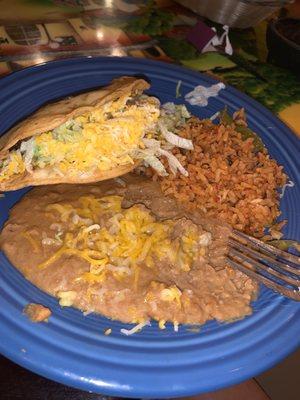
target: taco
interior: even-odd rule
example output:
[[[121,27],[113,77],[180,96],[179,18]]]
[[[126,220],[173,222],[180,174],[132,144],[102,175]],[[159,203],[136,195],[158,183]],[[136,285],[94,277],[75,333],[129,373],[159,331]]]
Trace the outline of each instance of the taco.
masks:
[[[84,183],[100,181],[123,175],[137,166],[143,160],[161,172],[166,173],[163,166],[154,153],[166,155],[172,160],[174,170],[178,167],[178,162],[170,152],[161,148],[162,133],[159,129],[161,113],[159,99],[142,93],[151,86],[144,80],[131,77],[122,77],[116,79],[107,87],[81,94],[53,103],[45,105],[29,117],[15,126],[0,138],[0,191],[14,190],[25,186],[64,183]]]

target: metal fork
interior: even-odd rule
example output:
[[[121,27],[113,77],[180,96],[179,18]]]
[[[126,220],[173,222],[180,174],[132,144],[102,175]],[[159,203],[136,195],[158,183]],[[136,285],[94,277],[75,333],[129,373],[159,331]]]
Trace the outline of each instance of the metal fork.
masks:
[[[278,249],[246,234],[234,230],[229,237],[229,248],[227,256],[227,261],[232,267],[236,268],[250,277],[262,283],[281,294],[294,300],[300,301],[300,257]]]

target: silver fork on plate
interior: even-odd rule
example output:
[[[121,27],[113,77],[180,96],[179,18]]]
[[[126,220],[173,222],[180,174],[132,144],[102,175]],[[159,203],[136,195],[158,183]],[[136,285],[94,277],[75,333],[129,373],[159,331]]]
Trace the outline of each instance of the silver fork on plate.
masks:
[[[294,300],[300,301],[300,257],[274,247],[241,232],[233,230],[229,238],[229,248],[227,256],[227,261],[232,267],[237,269],[254,279],[262,283],[281,294]]]

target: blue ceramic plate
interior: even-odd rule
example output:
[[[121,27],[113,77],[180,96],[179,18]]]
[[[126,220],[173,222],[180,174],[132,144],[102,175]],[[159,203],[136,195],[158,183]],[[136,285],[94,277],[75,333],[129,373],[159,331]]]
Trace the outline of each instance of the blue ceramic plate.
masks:
[[[156,323],[133,336],[124,337],[119,330],[126,325],[94,315],[84,317],[79,311],[71,308],[61,309],[55,299],[43,293],[24,279],[0,252],[0,352],[17,363],[41,375],[71,386],[108,395],[149,398],[185,396],[218,389],[234,384],[260,373],[281,360],[299,346],[300,318],[300,305],[263,288],[258,299],[253,305],[254,314],[241,321],[229,324],[207,323],[199,333],[192,332],[186,327],[181,327],[179,333],[174,333],[171,325],[164,331],[158,330]],[[185,94],[201,83],[207,86],[216,82],[209,77],[169,64],[129,58],[86,58],[55,62],[27,69],[0,80],[0,133],[4,131],[48,101],[70,95],[79,91],[107,84],[115,76],[137,74],[146,75],[152,82],[150,92],[160,98],[162,102],[175,101],[175,91],[178,81],[182,80],[181,93]],[[250,125],[262,138],[272,155],[285,169],[295,184],[295,188],[288,188],[281,205],[283,217],[290,220],[285,230],[286,236],[300,240],[300,206],[299,141],[287,127],[258,103],[228,86],[217,98],[210,98],[207,108],[189,107],[190,111],[200,117],[208,117],[227,105],[230,112],[245,106]],[[53,314],[48,323],[32,324],[22,313],[23,307],[30,302],[41,303],[51,308]],[[6,194],[0,201],[0,225],[4,223],[13,204],[22,197],[26,190]],[[111,336],[104,336],[103,331],[109,327],[113,330]]]

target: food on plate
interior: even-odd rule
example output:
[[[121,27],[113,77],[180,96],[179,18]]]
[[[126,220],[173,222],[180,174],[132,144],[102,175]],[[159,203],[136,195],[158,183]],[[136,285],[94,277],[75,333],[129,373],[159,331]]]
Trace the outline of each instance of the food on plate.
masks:
[[[86,313],[96,312],[110,318],[138,324],[133,330],[124,330],[124,334],[133,334],[152,319],[158,320],[161,330],[167,321],[172,321],[175,331],[181,323],[202,324],[211,319],[225,321],[240,318],[251,313],[250,302],[257,294],[257,284],[245,275],[226,266],[225,258],[227,246],[227,239],[232,229],[226,224],[221,224],[198,211],[189,213],[172,199],[163,196],[158,183],[138,176],[127,176],[122,178],[86,185],[61,185],[35,188],[25,195],[13,208],[0,236],[0,244],[8,259],[36,286],[58,298],[61,306],[74,306]]]
[[[174,128],[185,122],[190,116],[185,106],[174,106],[174,111],[171,115],[162,108],[158,99],[142,93],[151,86],[144,80],[131,77],[122,77],[112,81],[109,86],[46,105],[11,129],[0,138],[0,191],[12,190],[31,185],[63,183],[84,183],[100,181],[125,174],[142,161],[156,169],[161,174],[167,174],[159,159],[162,155],[167,157],[172,172],[187,173],[170,151],[175,145],[190,149],[193,147],[190,140],[180,138],[174,133],[176,129],[170,132],[168,126]]]
[[[45,106],[29,118],[15,127],[0,139],[0,190],[11,190],[29,185],[68,183],[74,184],[35,188],[23,197],[14,207],[0,235],[0,246],[12,263],[36,286],[57,298],[62,307],[75,307],[86,313],[97,312],[109,318],[138,324],[131,329],[121,329],[122,334],[130,335],[138,331],[152,319],[157,320],[162,330],[167,322],[173,322],[175,332],[180,324],[204,324],[207,320],[232,321],[252,313],[250,302],[257,297],[258,284],[242,273],[229,267],[226,262],[228,239],[233,227],[261,238],[268,227],[270,238],[280,241],[282,223],[273,222],[280,215],[278,187],[292,186],[281,168],[269,155],[261,139],[247,126],[244,110],[237,111],[231,118],[226,110],[217,113],[219,124],[192,117],[184,105],[169,103],[161,105],[158,99],[141,93],[150,86],[145,80],[123,77],[113,81],[108,87]],[[46,320],[52,311],[35,304],[29,304],[24,312],[34,321]],[[135,168],[135,175],[123,174]],[[109,335],[112,329],[108,328],[103,334]]]
[[[50,309],[40,304],[32,303],[27,304],[24,309],[24,314],[33,322],[47,322],[52,313]]]
[[[178,134],[193,141],[194,151],[183,151],[177,148],[173,148],[173,153],[188,172],[188,176],[177,175],[159,176],[151,170],[145,172],[159,182],[162,190],[165,195],[174,197],[178,202],[182,202],[190,210],[201,210],[205,215],[219,219],[226,222],[236,229],[261,238],[265,233],[265,228],[273,226],[275,220],[280,214],[278,188],[286,185],[287,177],[283,171],[283,167],[278,165],[276,161],[271,158],[261,141],[247,126],[244,111],[240,110],[234,114],[232,119],[227,113],[221,113],[219,125],[209,120],[201,120],[195,117],[188,120]],[[274,239],[278,239],[280,225],[276,229],[270,229]]]

